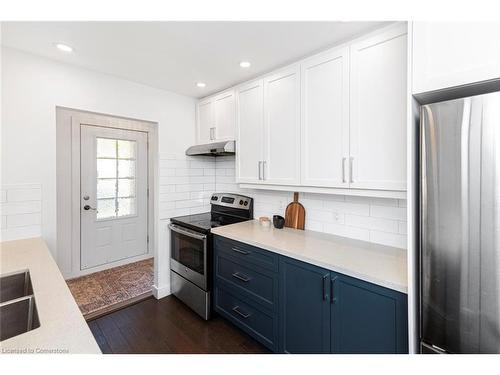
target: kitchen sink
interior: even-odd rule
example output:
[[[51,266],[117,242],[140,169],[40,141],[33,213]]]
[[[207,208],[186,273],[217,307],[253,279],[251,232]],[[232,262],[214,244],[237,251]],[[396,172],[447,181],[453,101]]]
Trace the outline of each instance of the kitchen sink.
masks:
[[[0,341],[22,334],[39,327],[40,325],[32,286],[29,271],[25,271],[0,277]]]

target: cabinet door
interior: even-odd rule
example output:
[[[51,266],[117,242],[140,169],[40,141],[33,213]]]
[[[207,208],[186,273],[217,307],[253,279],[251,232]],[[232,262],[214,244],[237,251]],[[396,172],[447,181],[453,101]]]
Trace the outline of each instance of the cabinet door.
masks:
[[[210,98],[201,100],[197,104],[197,136],[199,144],[209,143],[213,141],[213,131],[211,128],[215,127],[214,122],[213,100]]]
[[[408,353],[407,326],[407,300],[404,294],[350,277],[332,273],[332,292],[331,337],[332,353]]]
[[[280,351],[287,353],[330,353],[330,302],[329,298],[330,290],[330,272],[321,268],[285,257],[280,257]]]
[[[265,110],[265,116],[264,129],[265,133],[264,166],[264,182],[269,184],[296,185],[300,183],[300,95],[299,65],[292,66],[265,78],[264,82],[265,88],[264,106]]]
[[[236,88],[236,124],[237,130],[236,149],[236,182],[241,183],[259,183],[261,175],[261,170],[260,166],[263,159],[263,134],[264,104],[263,100],[264,93],[262,80],[257,80]]]
[[[407,44],[406,25],[398,25],[381,33],[351,45],[350,146],[350,188],[357,188],[389,190],[406,190],[406,137],[407,65]]]
[[[420,93],[478,82],[486,80],[500,78],[500,23],[496,22],[413,22],[413,93]]]
[[[348,187],[346,172],[346,163],[349,156],[349,47],[344,47],[314,57],[304,61],[301,65],[301,103],[301,184],[309,186],[336,187]]]
[[[234,90],[230,90],[217,95],[214,99],[214,113],[215,139],[219,141],[226,140],[234,140],[235,114]]]

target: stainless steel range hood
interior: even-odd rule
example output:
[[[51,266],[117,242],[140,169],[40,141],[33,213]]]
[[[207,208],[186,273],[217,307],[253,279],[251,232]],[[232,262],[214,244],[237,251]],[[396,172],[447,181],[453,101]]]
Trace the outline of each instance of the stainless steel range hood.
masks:
[[[186,151],[186,155],[191,156],[198,156],[196,155],[203,156],[201,155],[208,156],[216,156],[235,155],[235,141],[224,141],[222,142],[217,142],[206,144],[196,145],[189,147]]]

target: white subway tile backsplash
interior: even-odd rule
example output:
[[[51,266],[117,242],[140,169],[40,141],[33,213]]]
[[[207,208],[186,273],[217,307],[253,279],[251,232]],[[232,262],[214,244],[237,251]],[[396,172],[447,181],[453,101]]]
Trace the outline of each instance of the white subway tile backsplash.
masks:
[[[181,154],[177,157],[170,155],[168,159],[160,160],[160,207],[159,209],[160,219],[167,219],[174,216],[179,216],[198,213],[210,211],[209,198],[215,190],[215,162],[213,157],[187,157]]]
[[[173,192],[177,191],[176,190],[176,185],[160,185],[159,190],[159,194],[163,194]]]
[[[385,219],[381,218],[365,216],[346,214],[345,217],[345,224],[351,226],[382,231],[396,233],[398,232],[398,222],[394,220]]]
[[[233,169],[235,168],[235,164],[234,161],[216,160],[216,169]]]
[[[176,176],[175,175],[175,168],[160,168],[159,176],[164,177]]]
[[[186,176],[190,176],[190,169],[188,168],[178,168],[176,169],[175,170],[175,176],[182,176],[182,177]]]
[[[370,198],[370,203],[371,205],[390,206],[397,207],[398,205],[398,199],[384,198],[379,198],[373,197],[375,198]]]
[[[7,216],[3,215],[2,215],[0,219],[0,229],[5,229],[7,226]]]
[[[1,190],[0,193],[0,203],[3,203],[7,201],[7,191],[5,190]]]
[[[386,206],[370,205],[370,215],[374,217],[378,217],[391,219],[398,220],[406,220],[406,208],[398,207]]]
[[[347,237],[360,240],[369,241],[370,239],[370,232],[366,229],[353,227],[345,225],[341,225],[330,223],[324,223],[324,232],[340,236]]]
[[[169,159],[160,160],[160,219],[166,219],[176,216],[206,212],[210,210],[209,197],[215,192],[237,193],[255,198],[254,217],[265,216],[270,217],[275,214],[284,215],[285,208],[293,199],[293,192],[249,189],[241,189],[235,181],[235,162],[232,156],[214,158],[206,157],[173,157],[171,154]],[[406,248],[406,200],[309,193],[300,193],[299,200],[306,208],[306,229],[328,233],[398,247]]]
[[[163,160],[161,161],[160,162],[160,168],[165,168],[182,169],[186,169],[190,167],[190,162],[186,160]]]
[[[160,201],[159,206],[159,210],[161,211],[170,210],[175,208],[175,201]]]
[[[320,232],[324,232],[323,227],[324,227],[324,223],[320,221],[311,220],[307,219],[306,221],[305,228],[307,230],[317,231]]]
[[[314,209],[308,209],[307,212],[307,219],[316,220],[314,221],[330,222],[334,222],[334,215],[333,211],[326,211]]]
[[[300,203],[303,205],[305,209],[319,209],[324,208],[324,200],[306,198],[304,199],[300,199]]]
[[[370,206],[367,204],[347,202],[325,201],[324,204],[326,208],[334,210],[339,212],[346,213],[369,216],[369,211]]]
[[[201,183],[205,184],[214,183],[215,185],[215,176],[193,176],[190,178],[190,182],[193,183]]]
[[[190,195],[190,198],[193,199],[204,199],[208,201],[212,194],[212,192],[210,191],[192,191]]]

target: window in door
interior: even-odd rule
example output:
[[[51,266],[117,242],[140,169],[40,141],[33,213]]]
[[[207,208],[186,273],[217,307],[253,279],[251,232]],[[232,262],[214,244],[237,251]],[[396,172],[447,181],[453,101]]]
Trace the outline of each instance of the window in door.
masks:
[[[104,138],[96,137],[97,186],[97,219],[102,220],[127,216],[132,216],[136,214],[136,141]]]

